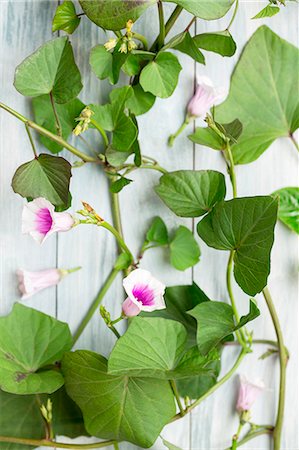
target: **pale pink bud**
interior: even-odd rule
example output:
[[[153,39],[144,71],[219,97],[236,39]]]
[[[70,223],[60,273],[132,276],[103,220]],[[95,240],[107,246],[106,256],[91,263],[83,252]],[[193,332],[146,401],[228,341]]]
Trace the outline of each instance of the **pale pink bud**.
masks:
[[[189,102],[187,107],[187,111],[189,116],[198,117],[205,117],[208,112],[213,105],[217,105],[224,99],[225,93],[223,89],[216,89],[211,81],[208,77],[202,76],[197,79],[197,85],[196,90],[194,95]]]
[[[250,410],[253,404],[262,391],[265,389],[264,383],[262,381],[258,381],[255,383],[248,381],[245,376],[240,376],[240,384],[237,401],[236,408],[239,413]]]
[[[74,224],[74,219],[68,212],[55,212],[54,206],[47,200],[40,197],[24,205],[22,216],[22,233],[31,235],[39,244],[43,243],[46,238],[54,232],[70,230]]]
[[[166,308],[164,300],[165,285],[153,277],[149,271],[141,269],[136,269],[129,274],[123,281],[123,285],[128,297],[123,304],[123,313],[128,317],[130,317],[138,315],[140,311],[152,311]]]
[[[58,284],[62,277],[62,272],[58,269],[54,268],[45,270],[33,272],[20,269],[17,273],[19,284],[19,289],[22,295],[22,300],[30,297],[36,293],[48,287],[53,286]]]

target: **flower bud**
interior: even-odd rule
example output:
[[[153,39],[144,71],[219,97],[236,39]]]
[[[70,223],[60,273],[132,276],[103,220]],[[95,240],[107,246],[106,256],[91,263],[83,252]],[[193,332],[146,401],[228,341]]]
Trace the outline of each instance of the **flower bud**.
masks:
[[[107,51],[113,50],[115,47],[117,43],[117,39],[113,38],[111,38],[104,44],[104,48],[105,47]]]

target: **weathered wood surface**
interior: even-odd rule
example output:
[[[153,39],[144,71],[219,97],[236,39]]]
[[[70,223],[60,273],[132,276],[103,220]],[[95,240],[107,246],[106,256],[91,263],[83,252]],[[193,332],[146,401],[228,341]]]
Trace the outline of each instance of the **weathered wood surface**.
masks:
[[[0,235],[0,312],[5,315],[18,298],[14,271],[20,267],[33,270],[57,266],[67,268],[82,265],[83,270],[70,276],[57,287],[38,294],[26,303],[69,323],[73,331],[106,277],[116,257],[116,247],[113,238],[103,230],[80,227],[69,233],[53,236],[41,247],[20,232],[20,219],[23,201],[13,193],[10,185],[12,176],[17,166],[31,158],[31,150],[22,124],[2,111],[0,115],[0,198],[1,204]],[[139,118],[142,152],[155,158],[169,170],[184,168],[211,168],[226,172],[223,161],[218,153],[200,146],[193,146],[183,133],[171,151],[166,145],[168,135],[178,127],[183,118],[186,101],[192,93],[196,75],[207,74],[218,85],[228,86],[231,72],[246,41],[258,26],[265,23],[287,40],[298,44],[298,6],[290,1],[274,19],[255,21],[249,20],[267,3],[260,1],[242,1],[231,31],[239,47],[234,58],[223,58],[211,53],[206,55],[206,66],[196,65],[189,57],[179,54],[183,67],[178,88],[172,97],[166,100],[157,100],[151,112]],[[286,417],[282,450],[298,450],[298,340],[297,279],[298,257],[296,236],[278,223],[272,258],[272,270],[269,282],[281,320],[286,342],[291,354],[288,370]],[[51,22],[57,1],[12,1],[0,0],[0,99],[22,113],[30,115],[30,103],[17,93],[12,84],[15,66],[40,45],[51,38]],[[162,436],[185,450],[223,450],[230,442],[230,438],[236,430],[238,419],[234,410],[237,388],[236,375],[189,416],[165,429]],[[123,227],[126,241],[136,253],[152,217],[158,214],[162,216],[170,228],[181,222],[194,227],[191,221],[178,219],[162,204],[152,190],[160,175],[146,170],[133,175],[135,181],[120,194]],[[279,188],[298,184],[297,155],[289,140],[279,139],[254,163],[236,168],[240,196],[268,194]],[[167,264],[163,252],[149,251],[141,265],[169,285],[190,283],[194,279],[212,299],[227,300],[225,280],[226,253],[209,249],[201,242],[202,255],[201,261],[194,271],[177,272]],[[277,401],[278,363],[275,357],[262,361],[257,359],[265,348],[261,347],[246,359],[238,371],[252,378],[262,378],[268,388],[253,408],[253,420],[258,423],[273,423]],[[84,80],[83,101],[106,101],[110,90],[108,83],[99,81],[90,72],[88,61],[89,48],[105,39],[105,33],[87,20],[82,20],[80,27],[71,39]],[[71,186],[74,210],[80,208],[80,200],[87,200],[103,216],[110,220],[111,216],[108,187],[105,177],[98,168],[87,166],[74,170]],[[76,348],[88,348],[108,355],[114,343],[114,338],[96,315],[78,343]],[[253,323],[256,338],[274,338],[274,332],[262,296],[258,300],[262,316]],[[157,14],[153,8],[136,24],[136,28],[153,37],[157,34]],[[120,278],[110,291],[105,300],[113,316],[119,314],[122,292]],[[224,29],[228,22],[227,17],[215,22],[196,21],[197,32]],[[248,450],[269,449],[269,438],[261,437],[241,447]],[[223,374],[233,363],[238,350],[229,348],[223,352]],[[247,303],[245,295],[235,285],[235,291],[241,312],[245,312]],[[190,15],[185,13],[174,28],[174,34],[190,21]],[[121,444],[121,449],[133,449],[131,444]],[[160,441],[153,448],[163,449]]]

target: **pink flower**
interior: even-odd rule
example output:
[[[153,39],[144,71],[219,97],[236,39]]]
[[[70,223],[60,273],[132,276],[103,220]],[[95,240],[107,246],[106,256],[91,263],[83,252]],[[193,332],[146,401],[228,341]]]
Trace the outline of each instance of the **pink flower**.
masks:
[[[136,269],[129,274],[123,281],[123,285],[128,297],[124,302],[122,309],[125,316],[130,317],[138,315],[142,311],[152,311],[166,308],[164,297],[165,285],[153,277],[149,271],[141,269]]]
[[[236,406],[237,411],[240,413],[250,410],[253,404],[257,398],[264,389],[265,388],[264,383],[260,381],[255,383],[250,382],[244,376],[240,376],[240,384],[238,396]]]
[[[57,285],[63,276],[63,272],[58,269],[54,268],[51,269],[33,272],[20,269],[17,272],[19,283],[19,289],[22,295],[22,300],[30,297],[41,290],[51,286]]]
[[[29,234],[39,243],[43,243],[46,238],[54,232],[70,230],[74,224],[74,219],[68,212],[55,212],[54,206],[47,200],[40,197],[24,205],[22,216],[22,233]]]
[[[224,98],[225,94],[223,89],[216,89],[210,79],[204,76],[198,77],[196,91],[194,95],[190,101],[187,107],[188,116],[194,117],[205,116],[212,106],[217,104],[221,102]]]

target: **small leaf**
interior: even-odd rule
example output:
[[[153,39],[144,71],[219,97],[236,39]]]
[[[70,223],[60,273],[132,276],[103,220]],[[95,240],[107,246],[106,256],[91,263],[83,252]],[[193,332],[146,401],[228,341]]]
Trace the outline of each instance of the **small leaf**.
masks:
[[[16,303],[12,311],[8,316],[0,318],[1,325],[0,330],[0,383],[2,390],[16,394],[51,393],[60,388],[64,383],[63,377],[59,371],[55,370],[54,364],[62,358],[63,353],[71,349],[72,345],[72,337],[68,325],[38,311],[20,304]],[[53,364],[53,368],[47,368],[45,367]]]
[[[131,183],[134,180],[131,180],[122,176],[117,180],[110,184],[110,191],[113,193],[117,193],[121,191],[124,187]]]
[[[274,192],[272,195],[278,195],[279,197],[278,218],[287,226],[293,231],[299,235],[299,187],[286,187]]]
[[[109,77],[110,81],[112,76],[112,68],[113,58],[112,54],[108,51],[106,49],[103,45],[98,45],[94,47],[91,50],[89,62],[93,72],[97,77],[101,80],[105,79]]]
[[[80,17],[77,16],[75,7],[72,1],[65,1],[57,7],[54,18],[53,17],[52,30],[54,32],[60,30],[67,32],[68,34],[72,34],[77,28],[80,22]]]
[[[160,178],[160,184],[154,189],[165,203],[176,215],[184,217],[198,217],[205,214],[213,208],[215,204],[223,199],[226,193],[225,180],[223,174],[210,170],[195,171],[189,170],[180,170],[182,171],[171,172],[164,175]]]
[[[182,450],[182,449],[174,445],[162,438],[162,441],[165,447],[169,450]]]
[[[110,146],[107,147],[105,154],[107,161],[111,166],[116,167],[120,166],[126,162],[131,153],[129,152],[120,152],[115,150]]]
[[[237,119],[235,119],[235,120],[227,124],[223,124],[219,125],[221,126],[226,137],[230,138],[231,143],[236,143],[241,135],[243,130],[243,127],[241,122]]]
[[[276,6],[267,5],[266,7],[262,9],[259,13],[255,15],[252,19],[258,19],[260,18],[271,17],[277,14],[280,10],[280,8]]]
[[[181,42],[174,46],[174,49],[178,50],[183,53],[188,55],[192,58],[197,62],[203,64],[205,64],[205,60],[204,55],[200,52],[198,48],[195,44],[189,32],[186,32],[184,38]]]
[[[78,95],[82,88],[81,77],[79,70],[75,62],[72,47],[67,37],[59,37],[48,42],[43,45],[27,58],[16,68],[14,84],[15,88],[24,96],[34,97],[52,93],[55,103],[66,103],[73,99]]]
[[[193,42],[195,46],[205,50],[220,54],[220,55],[229,57],[234,55],[236,51],[236,44],[228,30],[223,30],[225,31],[213,32],[205,33],[197,35],[193,37]]]
[[[194,133],[188,136],[188,137],[191,141],[196,143],[200,145],[206,146],[213,149],[217,150],[221,150],[223,149],[225,145],[222,138],[215,132],[215,131],[208,127],[203,128],[197,127]]]
[[[214,302],[210,301],[199,304],[192,310],[188,313],[197,320],[197,342],[199,350],[203,355],[207,354],[225,338],[240,328],[260,315],[260,312],[253,301],[250,301],[250,312],[245,316],[241,317],[239,324],[235,324],[233,310],[231,306],[225,303],[219,302]]]
[[[170,243],[170,260],[172,265],[178,270],[184,270],[197,264],[200,258],[200,250],[198,245],[191,231],[187,228],[181,225],[176,231],[174,236]]]
[[[278,200],[275,198],[264,196],[251,197],[239,198],[217,204],[211,212],[198,224],[197,229],[199,236],[205,241],[208,246],[221,250],[235,250],[234,261],[234,273],[236,281],[245,293],[253,296],[260,292],[266,286],[268,276],[270,272],[270,254],[274,239],[274,229],[277,217]]]
[[[131,112],[135,115],[141,115],[149,111],[155,102],[156,97],[152,94],[149,92],[145,92],[142,87],[138,84],[132,86],[133,91],[133,95],[127,100],[126,105]]]
[[[122,66],[122,70],[129,76],[134,76],[139,74],[143,66],[148,60],[152,60],[155,55],[154,54],[142,53],[132,53],[128,55],[126,60]]]
[[[159,246],[162,246],[168,244],[168,232],[165,224],[163,220],[159,217],[155,217],[146,235],[146,239],[149,243],[153,243]]]
[[[173,393],[167,381],[150,378],[133,378],[129,376],[112,376],[107,373],[107,360],[101,356],[89,351],[78,351],[65,354],[62,363],[62,369],[65,379],[66,389],[71,398],[76,402],[82,411],[86,428],[91,435],[99,438],[130,442],[144,448],[152,446],[158,437],[163,428],[175,414],[175,407]]]
[[[177,85],[179,74],[182,68],[176,56],[170,53],[167,52],[163,53],[159,53],[155,59],[155,60],[146,65],[141,72],[140,77],[140,84],[145,92],[151,92],[155,96],[166,98],[171,96]]]
[[[57,157],[45,154],[40,154],[37,158],[20,166],[16,171],[13,178],[12,183],[13,191],[26,198],[31,197],[34,199],[39,197],[43,197],[50,201],[55,206],[67,205],[68,201],[70,177],[71,177],[71,164],[62,157]]]
[[[200,18],[207,20],[214,20],[223,17],[227,13],[231,6],[234,2],[234,0],[195,0],[197,1],[191,0],[162,0],[164,1],[171,2],[176,4],[182,7],[187,11],[193,15]]]

